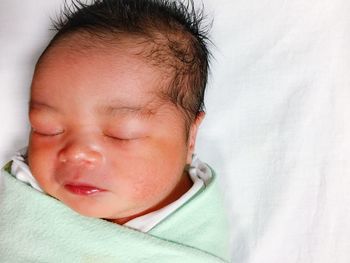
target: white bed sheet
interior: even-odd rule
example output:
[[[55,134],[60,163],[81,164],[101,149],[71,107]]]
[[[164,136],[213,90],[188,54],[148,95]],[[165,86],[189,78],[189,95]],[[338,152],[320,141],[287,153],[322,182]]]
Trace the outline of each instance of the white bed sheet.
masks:
[[[328,262],[341,263],[350,262],[350,194],[350,121],[350,50],[350,2],[343,0],[278,1],[274,0],[204,0],[210,16],[214,16],[213,37],[216,45],[210,83],[207,94],[207,117],[200,132],[197,153],[218,171],[230,212],[232,225],[232,250],[233,262]],[[0,111],[1,126],[0,133],[0,164],[4,163],[15,149],[22,147],[27,141],[25,135],[28,131],[26,112],[27,95],[34,63],[41,49],[48,41],[48,17],[55,14],[61,0],[1,0],[0,5],[0,78],[1,82]]]

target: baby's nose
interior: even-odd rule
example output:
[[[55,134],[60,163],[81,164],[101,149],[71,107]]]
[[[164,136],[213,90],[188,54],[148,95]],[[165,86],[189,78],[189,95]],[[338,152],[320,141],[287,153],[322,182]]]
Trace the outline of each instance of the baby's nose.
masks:
[[[69,142],[64,146],[59,153],[58,159],[62,163],[76,165],[85,165],[89,167],[93,167],[101,163],[103,159],[100,149],[90,141],[87,141],[80,139]]]

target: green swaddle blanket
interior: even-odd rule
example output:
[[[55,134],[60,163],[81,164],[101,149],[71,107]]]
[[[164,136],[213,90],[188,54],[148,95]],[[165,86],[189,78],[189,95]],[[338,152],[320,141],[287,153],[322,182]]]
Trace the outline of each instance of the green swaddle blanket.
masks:
[[[123,262],[194,262],[228,262],[229,252],[227,219],[214,175],[209,185],[180,208],[147,233],[141,232],[100,219],[85,217],[75,212],[58,200],[38,191],[15,178],[3,169],[1,173],[2,181],[0,192],[0,262]]]

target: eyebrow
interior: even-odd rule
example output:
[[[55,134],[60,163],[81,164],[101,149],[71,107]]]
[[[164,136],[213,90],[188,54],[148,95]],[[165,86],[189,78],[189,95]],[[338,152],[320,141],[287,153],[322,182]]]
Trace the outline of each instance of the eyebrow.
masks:
[[[125,113],[134,115],[139,116],[143,116],[147,115],[148,116],[154,114],[154,109],[150,109],[152,108],[145,106],[147,105],[141,106],[126,105],[118,106],[109,105],[107,106],[103,106],[98,109],[98,113],[102,115],[114,116],[117,114],[121,113]],[[29,107],[30,109],[37,108],[43,108],[48,109],[52,111],[58,112],[58,109],[51,105],[47,104],[48,103],[38,101],[30,100],[29,103]]]
[[[29,109],[38,108],[44,108],[55,111],[59,111],[56,108],[50,105],[43,102],[36,101],[32,100],[30,100],[29,103]]]
[[[141,106],[134,106],[130,105],[116,106],[108,105],[110,106],[105,106],[101,108],[100,108],[99,112],[104,115],[113,116],[114,116],[120,113],[121,114],[126,113],[124,114],[129,114],[134,115],[138,117],[143,116],[149,116],[153,114],[154,114],[154,109],[149,108],[145,105]]]

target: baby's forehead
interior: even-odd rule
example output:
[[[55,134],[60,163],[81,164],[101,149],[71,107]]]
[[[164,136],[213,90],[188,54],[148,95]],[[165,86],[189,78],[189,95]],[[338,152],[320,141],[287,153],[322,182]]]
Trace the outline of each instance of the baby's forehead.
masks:
[[[59,37],[56,41],[55,38],[44,52],[45,53],[58,48],[63,48],[68,49],[72,52],[83,53],[88,54],[93,53],[103,55],[112,55],[116,53],[120,53],[122,51],[125,55],[136,56],[140,58],[152,59],[151,54],[164,47],[160,47],[167,45],[167,40],[164,39],[160,41],[146,34],[130,33],[122,33],[114,34],[109,32],[101,31],[94,32],[94,33],[82,30],[70,33],[66,33],[66,35]],[[163,60],[170,55],[162,51]]]
[[[159,69],[168,77],[172,77],[180,71],[185,71],[185,61],[193,61],[192,54],[189,50],[188,41],[180,41],[187,38],[178,33],[157,31],[147,31],[143,33],[135,32],[121,32],[115,33],[105,30],[97,30],[93,31],[81,30],[77,30],[63,35],[53,39],[39,60],[38,63],[48,55],[45,53],[59,52],[61,48],[68,49],[73,53],[79,53],[87,55],[95,54],[100,55],[102,60],[104,56],[112,56],[117,53],[133,58],[137,58]]]
[[[135,52],[131,52],[134,50],[133,46],[135,46],[133,43],[123,39],[117,42],[111,43],[106,41],[102,41],[96,37],[90,38],[79,33],[74,33],[76,34],[66,36],[50,45],[47,48],[39,59],[37,65],[38,66],[47,61],[52,62],[51,60],[52,58],[57,59],[64,56],[68,64],[70,59],[82,59],[85,57],[94,57],[95,61],[103,61],[107,62],[105,57],[122,56],[129,56],[135,58],[142,58]]]
[[[165,90],[168,84],[168,76],[163,70],[148,63],[142,58],[132,52],[132,55],[120,49],[111,51],[96,48],[89,50],[92,52],[78,51],[70,48],[71,43],[61,43],[60,45],[54,46],[46,53],[46,57],[42,58],[38,64],[33,78],[31,95],[34,102],[39,105],[44,100],[56,100],[53,95],[68,97],[72,100],[76,97],[76,102],[78,99],[85,100],[89,103],[98,105],[101,110],[113,112],[118,108],[118,112],[138,112],[144,114],[150,114],[155,111],[165,103],[169,103],[169,99],[165,95]],[[57,99],[58,104],[66,101]]]
[[[123,67],[123,70],[127,70],[123,80],[119,79],[115,81],[119,81],[127,80],[131,78],[135,78],[137,70],[143,67],[149,71],[145,75],[149,78],[153,77],[151,95],[153,103],[149,104],[140,112],[150,114],[157,111],[157,109],[165,104],[169,104],[173,107],[176,102],[172,101],[181,87],[174,87],[173,82],[176,68],[170,60],[168,52],[159,51],[159,43],[156,44],[149,41],[144,35],[130,34],[120,34],[118,37],[107,35],[101,38],[86,32],[76,32],[71,34],[67,35],[56,41],[47,49],[37,63],[36,73],[43,71],[50,74],[56,70],[59,63],[64,67],[69,64],[80,64],[84,65],[97,64],[91,68],[97,72],[86,73],[79,71],[85,74],[85,79],[90,79],[94,74],[98,74],[100,80],[113,80],[114,76],[110,74],[109,70],[105,67],[103,72],[97,70],[99,65],[105,65],[109,63],[111,67],[115,67],[119,63],[114,63],[122,60],[127,61],[134,61],[132,67],[128,68]],[[146,85],[146,79],[139,79],[140,85],[144,85],[144,88],[151,87]],[[35,84],[36,74],[34,74],[33,83]],[[169,95],[170,90],[174,96]],[[46,84],[43,89],[48,89]],[[130,91],[130,95],[136,93]],[[157,52],[154,51],[158,48]]]
[[[76,63],[76,59],[93,58],[94,63],[98,63],[102,64],[109,63],[111,67],[116,66],[118,61],[122,58],[134,61],[134,67],[142,66],[145,64],[153,71],[158,72],[159,82],[160,84],[169,83],[174,77],[176,68],[171,61],[172,59],[168,53],[159,50],[159,45],[149,41],[144,35],[128,34],[120,34],[116,37],[108,36],[108,34],[102,38],[90,34],[85,32],[76,32],[63,37],[55,42],[47,48],[39,59],[36,68],[39,69],[41,64],[48,60],[56,59],[64,56],[67,63]],[[55,65],[53,60],[51,64]],[[134,71],[134,69],[129,70]]]

